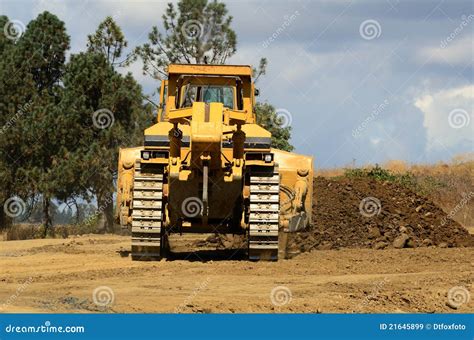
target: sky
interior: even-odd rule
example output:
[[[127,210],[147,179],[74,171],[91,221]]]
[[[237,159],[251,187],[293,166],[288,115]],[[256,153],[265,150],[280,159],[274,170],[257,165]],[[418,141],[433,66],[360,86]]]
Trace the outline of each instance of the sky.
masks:
[[[292,128],[292,142],[296,152],[314,156],[316,168],[323,168],[380,163],[395,159],[413,163],[430,163],[450,160],[456,155],[474,152],[474,2],[467,0],[424,0],[412,1],[390,0],[361,0],[355,1],[331,0],[307,1],[255,0],[224,0],[233,19],[232,26],[238,37],[237,53],[228,61],[232,64],[257,64],[261,57],[266,57],[269,62],[266,75],[259,79],[257,86],[260,90],[259,101],[270,103]],[[153,25],[162,26],[162,15],[168,1],[62,0],[0,0],[0,13],[25,25],[42,11],[48,10],[64,21],[71,39],[71,54],[85,50],[88,33],[93,33],[101,21],[110,14],[122,28],[131,48],[144,43]],[[140,63],[136,63],[121,72],[131,71],[147,93],[151,93],[158,85],[155,80],[142,74]]]

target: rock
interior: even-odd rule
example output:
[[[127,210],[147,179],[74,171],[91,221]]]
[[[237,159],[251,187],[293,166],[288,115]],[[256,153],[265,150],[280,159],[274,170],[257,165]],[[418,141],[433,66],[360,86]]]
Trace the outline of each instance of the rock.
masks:
[[[433,243],[431,239],[427,238],[425,239],[424,239],[422,243],[424,247],[425,246],[431,246]]]
[[[410,248],[415,248],[416,246],[415,241],[411,238],[409,238],[406,243],[405,246],[405,247]]]
[[[380,241],[382,242],[378,242],[374,245],[374,249],[382,249],[386,248],[388,244],[386,242]]]
[[[318,246],[319,251],[320,250],[328,250],[332,249],[333,245],[333,244],[329,242],[325,242]]]
[[[438,247],[443,248],[447,248],[448,246],[449,245],[445,242],[441,242],[443,243],[439,243],[438,246]]]
[[[409,236],[406,234],[402,234],[396,238],[395,239],[392,244],[394,248],[400,249],[405,247],[406,244],[409,239]]]
[[[423,207],[423,205],[418,205],[420,206],[416,207],[415,211],[417,212],[421,212],[420,211]]]
[[[428,217],[432,215],[432,213],[430,212],[428,212],[423,216]]]
[[[402,234],[407,232],[408,231],[406,227],[404,226],[400,226],[399,229],[400,233],[402,233]]]
[[[379,228],[375,227],[369,227],[368,232],[368,238],[370,239],[374,239],[380,237],[381,235]]]

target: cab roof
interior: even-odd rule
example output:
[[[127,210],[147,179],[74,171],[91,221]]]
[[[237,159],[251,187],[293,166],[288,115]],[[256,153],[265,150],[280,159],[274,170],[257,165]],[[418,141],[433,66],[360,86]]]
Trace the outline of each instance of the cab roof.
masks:
[[[183,74],[194,75],[214,75],[231,76],[252,77],[252,70],[251,66],[247,65],[219,65],[197,64],[170,64],[168,67],[168,71],[169,75],[179,75]]]

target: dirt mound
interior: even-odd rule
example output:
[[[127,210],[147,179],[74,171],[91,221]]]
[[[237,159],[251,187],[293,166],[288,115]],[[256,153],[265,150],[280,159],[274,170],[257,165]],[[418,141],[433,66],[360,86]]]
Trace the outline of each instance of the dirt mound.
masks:
[[[290,235],[289,250],[307,251],[313,249],[329,249],[345,247],[354,248],[373,248],[382,249],[388,247],[398,248],[428,246],[434,245],[442,247],[469,246],[474,246],[473,237],[458,223],[448,218],[447,214],[433,203],[427,199],[414,193],[405,187],[388,181],[384,182],[369,178],[354,178],[330,179],[319,177],[314,182],[313,224],[307,232]]]

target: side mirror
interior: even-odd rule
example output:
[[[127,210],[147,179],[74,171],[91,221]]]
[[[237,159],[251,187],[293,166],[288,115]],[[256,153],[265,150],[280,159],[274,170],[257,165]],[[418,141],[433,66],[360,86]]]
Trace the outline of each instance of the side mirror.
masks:
[[[259,96],[260,91],[258,90],[260,89],[256,88],[254,90],[254,96]]]

